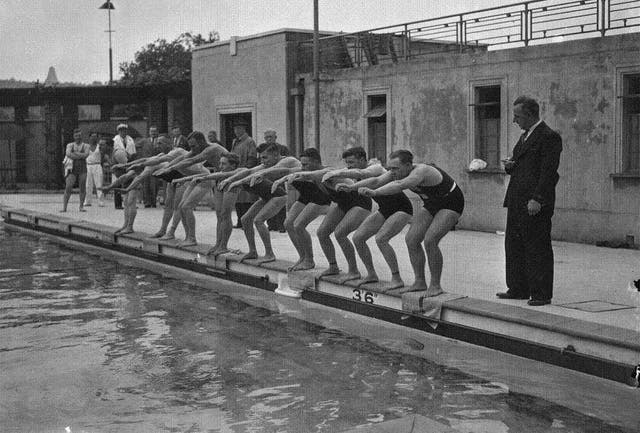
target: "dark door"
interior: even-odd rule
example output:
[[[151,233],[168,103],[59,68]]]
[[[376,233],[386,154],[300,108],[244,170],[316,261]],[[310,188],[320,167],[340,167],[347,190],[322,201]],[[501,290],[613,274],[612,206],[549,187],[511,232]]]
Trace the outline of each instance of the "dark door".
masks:
[[[235,137],[233,129],[234,124],[239,121],[243,121],[247,123],[247,132],[249,136],[253,137],[252,132],[252,116],[250,112],[244,112],[240,113],[220,114],[220,142],[229,150],[231,150],[232,144]]]
[[[386,162],[386,153],[387,149],[386,136],[387,128],[386,119],[386,115],[379,117],[372,117],[368,118],[368,135],[369,139],[368,148],[369,158],[378,158],[384,165]]]

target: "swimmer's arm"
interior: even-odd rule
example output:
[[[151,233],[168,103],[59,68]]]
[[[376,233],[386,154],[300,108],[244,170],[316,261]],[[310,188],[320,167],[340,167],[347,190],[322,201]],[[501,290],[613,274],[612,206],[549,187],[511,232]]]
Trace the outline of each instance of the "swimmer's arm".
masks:
[[[243,170],[243,168],[237,168],[231,171],[219,172],[215,172],[198,178],[198,181],[214,180],[217,181],[223,180],[228,178],[232,176],[237,173],[238,173],[239,170]]]
[[[205,175],[204,175],[200,173],[196,174],[180,178],[172,180],[172,183],[177,184],[182,183],[196,179],[205,176]]]
[[[263,169],[253,174],[253,177],[263,177],[267,175],[271,178],[280,178],[289,174],[295,171],[299,171],[301,168],[301,163],[296,159],[292,157],[287,157],[282,160],[272,167]]]
[[[379,176],[367,178],[359,181],[350,186],[350,189],[355,190],[361,187],[365,187],[375,189],[387,184],[393,181],[393,175],[391,172],[387,172]]]
[[[414,188],[421,184],[425,178],[427,167],[418,167],[411,172],[408,176],[403,179],[394,181],[391,182],[374,190],[371,196],[389,195],[398,194],[404,190]]]
[[[346,168],[333,171],[326,174],[323,178],[323,182],[332,178],[336,177],[353,179],[356,180],[360,180],[368,178],[382,175],[386,170],[379,164],[375,164],[363,169],[346,169]]]

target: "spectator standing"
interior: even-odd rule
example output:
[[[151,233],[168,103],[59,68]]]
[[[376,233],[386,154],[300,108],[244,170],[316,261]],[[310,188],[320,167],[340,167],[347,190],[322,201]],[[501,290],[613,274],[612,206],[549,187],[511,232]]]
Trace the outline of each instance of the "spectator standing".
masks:
[[[277,142],[277,131],[269,129],[264,132],[264,142],[258,146],[258,153],[260,153],[267,147],[272,144],[276,145],[282,157],[289,156],[290,152],[288,147]],[[283,208],[274,216],[267,221],[268,229],[271,231],[277,231],[282,233],[286,232],[284,225],[285,218],[288,207]]]
[[[68,143],[66,147],[65,156],[71,162],[70,169],[65,169],[65,189],[63,199],[63,207],[61,212],[67,212],[68,203],[73,187],[77,180],[80,190],[79,212],[86,212],[83,205],[86,193],[86,182],[87,170],[86,159],[89,154],[89,144],[82,142],[82,133],[79,128],[73,131],[74,142]]]
[[[180,147],[186,150],[190,150],[189,146],[188,141],[186,137],[182,135],[182,131],[180,125],[174,125],[172,128],[172,136],[173,148]]]
[[[157,155],[162,152],[160,147],[158,129],[154,126],[149,127],[149,133],[147,138],[141,140],[141,146],[140,157],[145,158]],[[160,179],[150,176],[145,178],[142,184],[142,197],[145,208],[156,207],[156,199],[158,190],[158,186]]]
[[[552,216],[554,212],[555,200],[555,188],[559,179],[558,168],[563,143],[560,135],[547,126],[539,117],[539,105],[535,99],[521,95],[514,102],[513,121],[524,131],[514,148],[512,158],[503,160],[506,173],[511,175],[503,206],[507,208],[507,221],[505,239],[506,271],[506,280],[508,291],[496,294],[501,299],[529,299],[528,306],[541,306],[551,303],[553,287],[554,259],[551,241]]]
[[[117,127],[117,134],[114,138],[114,147],[121,145],[124,149],[127,154],[128,160],[133,160],[136,156],[136,146],[134,140],[127,134],[128,130],[128,126],[125,124],[119,124]]]
[[[128,161],[128,153],[127,153],[122,140],[116,140],[117,136],[114,138],[113,149],[111,156],[111,165],[112,167],[117,164],[126,164]],[[114,201],[115,209],[123,209],[123,205],[122,196],[120,191],[114,191]],[[127,170],[120,168],[112,168],[112,184],[119,177],[125,174]]]
[[[86,197],[84,203],[84,207],[91,206],[91,199],[94,187],[96,188],[98,201],[98,205],[102,207],[104,206],[103,193],[101,189],[103,184],[103,173],[102,164],[103,156],[101,147],[98,138],[97,132],[91,131],[89,138],[89,154],[86,159],[87,168],[86,187]]]
[[[234,134],[236,138],[233,141],[231,151],[239,156],[240,160],[239,167],[246,168],[252,168],[256,166],[258,162],[257,153],[257,147],[255,141],[247,134],[246,129],[248,125],[246,121],[239,120],[234,123]],[[237,220],[236,228],[242,228],[241,217],[252,205],[257,199],[256,195],[243,189],[239,191],[235,207],[236,208]]]

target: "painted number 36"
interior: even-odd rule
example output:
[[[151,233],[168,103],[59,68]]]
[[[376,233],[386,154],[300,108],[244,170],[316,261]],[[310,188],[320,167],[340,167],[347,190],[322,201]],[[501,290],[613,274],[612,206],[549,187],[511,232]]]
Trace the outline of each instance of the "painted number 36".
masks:
[[[358,289],[354,289],[353,292],[353,299],[358,301],[367,303],[372,304],[374,303],[374,299],[378,296],[376,294],[363,290]]]

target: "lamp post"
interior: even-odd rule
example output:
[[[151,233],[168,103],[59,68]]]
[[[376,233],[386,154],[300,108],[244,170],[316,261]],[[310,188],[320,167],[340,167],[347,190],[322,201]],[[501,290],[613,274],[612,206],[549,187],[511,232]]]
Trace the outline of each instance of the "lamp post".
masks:
[[[115,9],[114,5],[111,2],[111,0],[107,0],[103,5],[98,8],[102,10],[106,9],[108,12],[108,28],[107,32],[109,33],[109,68],[110,74],[109,85],[113,84],[113,77],[112,54],[112,39],[111,35],[114,31],[111,30],[111,10]]]
[[[314,93],[314,127],[315,131],[314,140],[314,147],[319,150],[320,148],[320,106],[319,95],[320,93],[319,88],[320,84],[319,73],[319,21],[318,0],[314,0],[313,9],[314,22],[313,41],[313,71]]]

